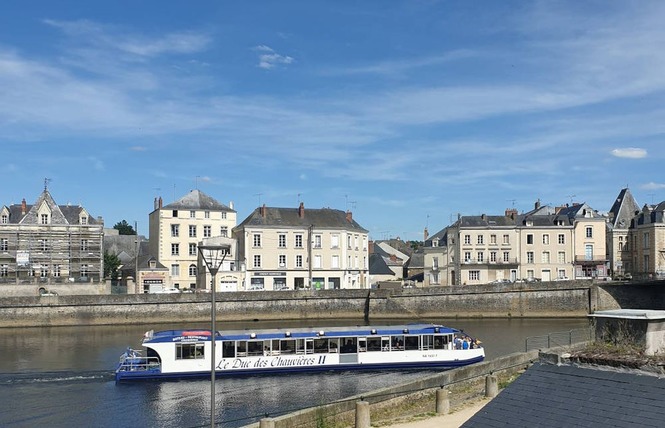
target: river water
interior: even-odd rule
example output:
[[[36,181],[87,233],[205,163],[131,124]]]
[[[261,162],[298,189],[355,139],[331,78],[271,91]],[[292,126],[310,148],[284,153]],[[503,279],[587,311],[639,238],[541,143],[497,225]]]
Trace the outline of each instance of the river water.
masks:
[[[210,405],[210,380],[196,380],[115,384],[113,372],[119,356],[128,346],[139,347],[142,334],[149,329],[206,328],[205,324],[175,324],[153,325],[0,329],[0,427],[31,427],[38,426],[61,427],[127,427],[131,426],[192,427],[209,425]],[[332,372],[297,375],[259,376],[216,380],[217,420],[223,427],[240,427],[256,421],[267,414],[274,416],[431,375],[434,371],[380,371],[376,372]],[[463,330],[467,333],[482,340],[488,359],[524,350],[527,337],[588,327],[588,319],[447,319],[427,320]],[[222,318],[217,325],[219,329],[230,329],[348,325],[363,324],[362,320],[336,322],[291,322],[287,324],[225,322]],[[383,321],[378,324],[402,324],[402,321]]]

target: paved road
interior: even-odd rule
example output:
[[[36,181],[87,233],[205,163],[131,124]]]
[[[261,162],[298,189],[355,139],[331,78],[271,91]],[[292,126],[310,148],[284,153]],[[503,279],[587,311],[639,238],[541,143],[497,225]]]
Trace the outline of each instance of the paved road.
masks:
[[[464,406],[464,407],[447,415],[430,417],[430,418],[414,421],[390,425],[391,428],[458,428],[474,415],[477,412],[485,406],[490,400],[489,398],[485,398],[474,402]]]

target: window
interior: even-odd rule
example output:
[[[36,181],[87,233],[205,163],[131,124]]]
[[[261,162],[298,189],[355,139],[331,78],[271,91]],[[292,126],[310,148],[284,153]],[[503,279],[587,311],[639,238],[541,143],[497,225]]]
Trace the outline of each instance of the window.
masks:
[[[211,230],[211,226],[209,225],[204,225],[203,228],[203,236],[204,238],[208,238],[212,236]]]
[[[347,248],[350,249],[352,248],[352,239],[350,235],[348,235],[347,238]]]
[[[177,343],[176,346],[176,360],[191,359],[204,359],[204,343]]]
[[[526,253],[527,257],[527,263],[531,264],[534,263],[534,253],[533,251],[529,251]]]
[[[295,234],[295,247],[298,248],[303,248],[303,237],[301,234],[297,234],[296,236]]]
[[[506,251],[504,251],[503,254],[503,261],[507,263],[508,262],[510,261],[510,252]]]
[[[503,243],[504,245],[508,245],[510,243],[510,239],[508,234],[504,234],[503,237]]]
[[[190,243],[189,246],[189,250],[188,252],[190,256],[196,256],[197,254],[197,244],[195,243]]]
[[[220,231],[220,236],[224,237],[228,237],[228,227],[226,226],[221,226]]]
[[[190,218],[196,218],[196,212],[192,210],[190,212]]]
[[[469,245],[471,244],[471,236],[469,235],[465,235],[464,238],[464,244]]]
[[[88,268],[89,270],[89,266],[86,264],[82,264],[80,268],[80,272],[81,278],[87,278],[89,273]]]
[[[354,247],[357,251],[359,247],[359,237],[360,236],[356,235],[354,237],[354,245],[355,243]]]
[[[359,257],[356,255],[354,258],[354,268],[357,269],[359,268]]]
[[[204,211],[204,218],[209,219],[210,217],[210,211]]]
[[[544,234],[542,237],[542,241],[544,245],[549,245],[550,241],[550,239],[549,234]]]
[[[7,224],[8,222],[8,215],[4,214],[1,217],[0,223],[1,222],[3,224]]]
[[[564,269],[559,269],[557,274],[557,278],[561,279],[565,279],[566,277],[566,273]]]
[[[296,268],[302,268],[303,266],[303,256],[301,255],[296,255],[295,262]]]
[[[335,249],[338,248],[339,248],[339,235],[335,234],[331,235],[331,248]]]
[[[88,223],[88,217],[84,216],[83,215],[80,219],[80,223],[83,225],[87,225]]]
[[[6,264],[2,264],[4,265],[0,265],[0,277],[7,277],[9,276],[8,269],[9,271],[9,266]]]
[[[643,247],[644,249],[648,249],[649,247],[649,232],[645,232],[643,235]]]
[[[87,251],[88,249],[89,243],[87,239],[82,239],[80,243],[80,249],[83,251]]]
[[[54,266],[53,264],[53,276],[56,277],[60,277],[61,275],[61,267],[59,264],[55,264]]]
[[[566,263],[565,251],[559,251],[558,254],[558,258],[557,256],[558,263],[562,264]]]
[[[433,264],[432,265],[434,270],[437,270],[439,267],[439,258],[435,256],[434,256],[432,260]]]
[[[313,268],[321,268],[322,266],[322,260],[321,255],[315,255],[313,259]]]
[[[565,244],[565,235],[563,234],[558,234],[558,244]]]
[[[253,237],[253,247],[261,247],[261,235],[259,234],[254,234]]]
[[[591,226],[587,226],[589,227],[586,227],[586,238],[592,238],[593,236],[593,228]]]
[[[227,213],[223,211],[221,214],[221,218],[223,219],[227,219]]]
[[[529,269],[531,270],[527,270],[527,279],[531,279],[530,280],[535,278],[534,271],[534,270]]]
[[[253,264],[254,268],[261,268],[261,255],[254,255],[253,258]]]
[[[189,225],[189,237],[191,238],[195,238],[196,236],[196,225]]]
[[[38,245],[39,243],[39,250],[44,251],[48,251],[49,247],[48,246],[48,240],[46,239],[40,239]]]
[[[172,210],[172,216],[173,218],[177,218],[178,216],[178,210]]]
[[[179,254],[179,244],[175,243],[171,244],[171,255],[174,256],[178,256]]]
[[[1,238],[0,241],[0,251],[8,251],[8,238]]]
[[[592,260],[593,260],[593,245],[590,244],[586,244],[585,247],[585,260],[589,261]]]
[[[331,268],[336,269],[337,269],[340,267],[339,260],[339,255],[333,255],[332,257],[331,264]]]
[[[471,252],[467,252],[469,251],[465,252],[464,253],[464,261],[465,263],[469,263],[471,260]]]
[[[472,281],[479,281],[480,279],[480,271],[478,270],[473,270],[469,271],[469,280]]]
[[[192,264],[190,265],[188,270],[189,276],[193,277],[197,275],[197,269],[196,265]]]
[[[286,255],[280,254],[278,257],[279,268],[280,267],[286,267]]]
[[[527,234],[526,239],[526,243],[529,244],[533,244],[534,242],[534,238],[533,234]]]
[[[171,227],[171,236],[174,237],[178,237],[179,235],[179,225],[177,224],[172,224]]]
[[[550,262],[550,252],[548,251],[544,251],[542,254],[541,258],[541,262],[545,264],[549,264]]]
[[[482,245],[484,242],[484,236],[482,235],[478,235],[477,238],[477,244]]]
[[[314,248],[322,248],[322,236],[320,235],[315,235],[314,238]],[[350,244],[350,236],[349,238],[349,246]]]
[[[40,276],[41,278],[45,278],[48,277],[49,273],[48,268],[47,266],[41,266],[40,271]]]
[[[644,254],[646,255],[643,256],[644,260],[644,271],[647,272],[648,272],[650,268],[650,264],[649,255]]]
[[[497,243],[497,235],[493,234],[491,235],[490,236],[490,244],[492,245],[496,245]]]
[[[490,254],[490,262],[492,263],[496,263],[497,259],[497,252],[495,251],[491,251]]]
[[[41,214],[41,224],[44,225],[50,224],[49,223],[49,218],[48,214]]]
[[[279,248],[286,248],[287,244],[286,238],[286,234],[279,234],[278,237],[278,244]]]
[[[477,260],[480,264],[481,263],[484,261],[484,253],[482,252],[477,252]]]
[[[171,276],[179,276],[179,265],[177,264],[172,264],[171,267]]]

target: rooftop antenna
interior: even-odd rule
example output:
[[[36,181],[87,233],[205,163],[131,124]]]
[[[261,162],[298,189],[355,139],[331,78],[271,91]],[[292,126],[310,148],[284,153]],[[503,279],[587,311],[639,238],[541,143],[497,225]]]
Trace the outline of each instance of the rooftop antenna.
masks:
[[[258,196],[259,204],[260,207],[261,205],[261,199],[262,193],[256,193],[258,194],[254,194],[254,196]]]
[[[44,191],[47,191],[48,189],[48,185],[51,181],[51,179],[49,178],[45,178],[44,181]]]
[[[512,208],[514,208],[515,207],[516,199],[510,199],[506,201],[512,202],[511,203]]]
[[[428,228],[429,224],[429,220],[430,216],[428,213],[426,216],[426,228]]]
[[[195,186],[196,190],[199,190],[198,185],[198,180],[200,177],[198,174],[195,179]]]
[[[575,195],[570,195],[566,196],[570,199],[570,204],[572,207],[573,203],[573,198],[577,196]]]
[[[651,197],[651,205],[655,204],[654,203],[654,195],[656,194],[652,193],[647,194]]]
[[[350,201],[349,204],[351,204],[351,210],[354,211],[355,211],[356,205],[357,202],[355,201]],[[348,208],[347,206],[347,210],[348,212]]]

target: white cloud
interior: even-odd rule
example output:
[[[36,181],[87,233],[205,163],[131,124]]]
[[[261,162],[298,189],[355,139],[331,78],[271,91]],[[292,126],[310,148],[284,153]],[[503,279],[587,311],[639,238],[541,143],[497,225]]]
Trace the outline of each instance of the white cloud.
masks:
[[[616,148],[611,151],[611,154],[616,157],[623,158],[638,159],[643,158],[647,156],[647,151],[643,149],[639,148]]]
[[[650,182],[641,186],[642,189],[647,190],[660,190],[665,189],[665,184],[661,183]]]
[[[271,48],[265,45],[259,45],[254,48],[255,51],[262,52],[259,56],[259,62],[258,67],[265,69],[271,69],[278,65],[283,64],[290,64],[294,61],[293,57],[281,55],[277,53]]]

